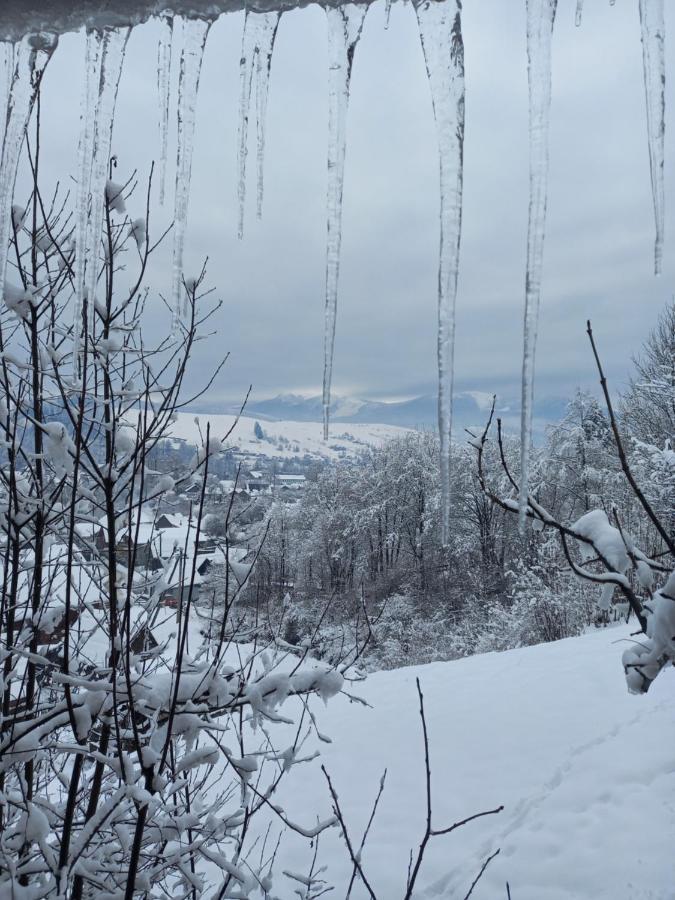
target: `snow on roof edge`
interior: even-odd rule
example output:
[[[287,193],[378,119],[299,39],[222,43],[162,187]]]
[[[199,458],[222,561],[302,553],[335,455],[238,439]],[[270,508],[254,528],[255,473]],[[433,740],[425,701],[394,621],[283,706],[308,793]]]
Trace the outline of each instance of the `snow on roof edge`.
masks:
[[[3,0],[0,12],[0,41],[15,41],[27,34],[42,31],[60,34],[79,30],[83,27],[91,29],[110,27],[136,26],[155,16],[165,13],[192,18],[216,19],[224,13],[240,11],[245,8],[259,12],[277,10],[282,12],[310,5],[318,0],[116,0],[114,8],[97,0]],[[342,0],[322,0],[322,4],[344,5]],[[361,0],[368,4],[374,0]]]

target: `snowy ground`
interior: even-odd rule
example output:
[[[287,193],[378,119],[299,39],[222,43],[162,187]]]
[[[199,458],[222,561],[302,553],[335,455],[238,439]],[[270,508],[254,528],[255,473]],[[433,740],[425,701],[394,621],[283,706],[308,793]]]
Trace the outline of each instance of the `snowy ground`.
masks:
[[[176,422],[171,425],[171,436],[195,445],[201,444],[206,432],[206,424],[210,421],[212,437],[220,439],[233,430],[224,446],[238,449],[244,454],[282,459],[307,454],[316,458],[335,460],[343,456],[353,456],[373,446],[379,446],[386,440],[407,433],[409,429],[391,425],[339,423],[332,426],[328,443],[323,442],[322,424],[317,422],[259,421],[266,437],[260,441],[255,435],[254,429],[257,419],[250,417],[242,416],[237,423],[235,415],[178,413]]]
[[[416,847],[423,830],[424,806],[423,754],[415,682],[418,675],[424,692],[432,752],[434,825],[439,829],[478,811],[504,804],[504,813],[477,821],[447,837],[433,838],[415,897],[463,898],[485,857],[500,846],[501,850],[472,896],[478,900],[505,900],[508,879],[513,900],[667,900],[675,898],[675,670],[666,670],[646,697],[627,695],[619,658],[630,629],[623,625],[552,644],[375,674],[354,690],[375,707],[370,710],[339,696],[323,711],[317,706],[319,728],[333,738],[333,745],[322,745],[322,757],[337,789],[352,836],[359,841],[384,767],[388,770],[386,789],[362,862],[379,900],[403,897],[410,848]],[[294,772],[278,797],[290,817],[308,824],[330,813],[325,782],[316,763]],[[344,897],[351,869],[334,828],[320,838],[319,861],[329,866],[326,876],[337,888],[331,896]],[[284,839],[276,869],[275,893],[291,897],[294,891],[281,869],[307,873],[311,852],[304,841],[292,835]],[[366,896],[361,887],[351,893],[354,900]]]

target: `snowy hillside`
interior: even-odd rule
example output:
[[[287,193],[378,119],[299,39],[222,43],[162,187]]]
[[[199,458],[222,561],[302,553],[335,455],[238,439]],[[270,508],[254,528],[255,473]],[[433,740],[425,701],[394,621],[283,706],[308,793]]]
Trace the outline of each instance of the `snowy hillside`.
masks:
[[[211,437],[220,439],[230,434],[223,446],[236,449],[247,455],[283,459],[306,455],[321,459],[335,460],[347,456],[354,456],[373,446],[378,446],[388,439],[404,433],[409,429],[394,426],[374,424],[334,425],[327,445],[323,440],[321,423],[317,422],[302,422],[290,421],[260,422],[264,435],[262,439],[255,436],[256,418],[242,416],[238,421],[235,415],[179,413],[170,431],[173,437],[194,445],[201,444],[206,432],[207,421],[211,423]]]
[[[623,625],[552,644],[375,674],[362,684],[346,687],[372,704],[371,710],[340,695],[317,713],[318,727],[334,741],[321,746],[322,760],[332,778],[352,838],[360,842],[385,767],[387,775],[385,791],[363,857],[363,867],[379,900],[403,897],[410,849],[416,852],[424,827],[424,764],[415,677],[419,677],[424,694],[431,749],[434,827],[441,828],[474,813],[504,804],[503,812],[431,840],[415,897],[463,899],[486,856],[501,848],[472,895],[475,900],[505,900],[508,880],[513,900],[664,900],[675,898],[675,751],[675,671],[667,670],[645,697],[628,695],[619,657],[631,630]],[[303,769],[302,794],[293,778],[281,790],[277,800],[296,822],[331,813],[325,781],[316,763]],[[336,886],[335,896],[344,897],[352,870],[335,829],[321,835],[317,864],[329,866],[325,877]],[[306,843],[292,834],[283,838],[278,868],[307,874],[312,857]],[[290,897],[289,882],[277,874],[274,891]],[[353,900],[367,896],[361,885],[351,891]]]

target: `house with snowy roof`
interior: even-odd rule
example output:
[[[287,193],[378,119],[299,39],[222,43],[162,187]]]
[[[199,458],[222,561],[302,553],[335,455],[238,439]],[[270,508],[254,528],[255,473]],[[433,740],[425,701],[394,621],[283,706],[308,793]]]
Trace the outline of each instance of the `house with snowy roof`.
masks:
[[[272,486],[270,482],[261,478],[262,479],[248,479],[246,482],[246,492],[251,496],[271,493]]]
[[[155,519],[155,528],[159,530],[177,528],[179,525],[179,517],[163,513]]]
[[[86,560],[90,560],[96,557],[97,555],[106,551],[108,547],[107,529],[101,522],[97,521],[88,522],[84,521],[80,521],[75,524],[75,542]]]
[[[306,483],[306,476],[303,474],[279,474],[275,476],[275,481],[279,486],[283,486],[298,490],[304,488]]]
[[[181,490],[181,494],[189,499],[198,500],[202,494],[202,485],[201,481],[194,481]]]

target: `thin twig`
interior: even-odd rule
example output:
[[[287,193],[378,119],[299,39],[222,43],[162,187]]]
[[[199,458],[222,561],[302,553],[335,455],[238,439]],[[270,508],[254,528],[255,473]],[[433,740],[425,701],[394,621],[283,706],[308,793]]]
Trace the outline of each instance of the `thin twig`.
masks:
[[[474,889],[482,877],[489,864],[500,852],[500,847],[495,852],[488,857],[483,864],[478,874],[474,880],[463,900],[468,900],[473,892]]]

